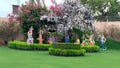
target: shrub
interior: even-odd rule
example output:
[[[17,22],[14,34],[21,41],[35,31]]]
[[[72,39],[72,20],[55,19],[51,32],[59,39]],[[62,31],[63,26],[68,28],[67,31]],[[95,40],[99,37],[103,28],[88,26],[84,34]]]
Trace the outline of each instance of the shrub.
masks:
[[[83,56],[84,55],[86,51],[83,49],[78,50],[70,49],[61,49],[49,48],[49,53],[50,55],[63,56]]]
[[[70,40],[73,44],[76,40],[76,39],[75,35],[73,35]]]
[[[53,34],[51,35],[55,37],[57,42],[62,42],[63,36],[63,35],[59,33],[54,32],[50,34]]]
[[[48,50],[49,46],[50,47],[52,46],[49,44],[26,44],[25,42],[17,41],[11,41],[8,43],[8,47],[16,49],[25,50]]]
[[[85,53],[86,52],[85,49],[81,49],[80,50],[81,46],[80,44],[68,43],[55,43],[57,44],[53,44],[51,48],[49,48],[49,54],[51,55],[64,56],[83,56]]]
[[[81,46],[80,44],[68,43],[55,43],[57,44],[53,44],[52,47],[58,49],[72,49],[79,50]]]
[[[9,41],[14,40],[19,37],[17,36],[20,34],[21,30],[17,22],[13,20],[9,20],[8,22],[4,22],[4,21],[0,23],[0,39],[4,42],[5,46],[8,42]]]
[[[73,27],[72,32],[72,33],[76,34],[81,41],[82,41],[82,37],[84,33],[81,29],[80,29]],[[76,37],[77,36],[73,35],[70,40],[73,44],[74,43],[76,39]]]
[[[86,52],[99,52],[100,48],[99,46],[95,45],[93,46],[82,46],[81,48],[86,50]]]

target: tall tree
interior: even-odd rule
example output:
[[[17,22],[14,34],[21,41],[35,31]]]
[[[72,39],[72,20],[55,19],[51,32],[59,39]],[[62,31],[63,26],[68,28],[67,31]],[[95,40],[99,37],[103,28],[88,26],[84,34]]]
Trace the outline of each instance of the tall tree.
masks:
[[[82,5],[80,1],[81,0],[65,0],[65,2],[61,5],[56,4],[55,0],[54,2],[53,0],[53,4],[55,1],[55,5],[54,5],[49,8],[53,11],[52,12],[49,17],[53,17],[49,19],[55,18],[54,19],[56,20],[56,18],[58,23],[59,23],[58,27],[58,31],[60,32],[64,32],[68,30],[73,28],[74,27],[78,28],[84,31],[85,30],[93,30],[92,25],[92,24],[94,21],[94,19],[91,8],[87,5]]]

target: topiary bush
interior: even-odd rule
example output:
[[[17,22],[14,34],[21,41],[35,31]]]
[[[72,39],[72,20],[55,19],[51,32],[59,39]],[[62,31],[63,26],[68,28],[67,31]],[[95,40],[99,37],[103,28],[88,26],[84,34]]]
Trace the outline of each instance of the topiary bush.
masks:
[[[85,49],[76,50],[72,49],[61,49],[49,48],[49,53],[50,55],[63,56],[84,56],[85,52],[86,52]]]
[[[64,49],[74,49],[79,50],[81,46],[80,44],[67,43],[57,43],[55,44],[54,45],[53,43],[52,48],[56,48],[57,50],[57,48]]]
[[[80,44],[68,43],[55,43],[57,44],[53,44],[52,47],[49,48],[49,53],[50,55],[63,56],[84,56],[85,52],[86,52],[85,49],[81,49],[81,45]]]
[[[44,50],[42,51],[47,50],[50,49],[48,48],[52,46],[49,44],[26,44],[25,42],[17,41],[10,41],[8,44],[9,49],[10,48],[22,50]]]
[[[96,45],[92,46],[82,46],[81,48],[86,50],[86,52],[99,52],[100,51],[100,47]]]

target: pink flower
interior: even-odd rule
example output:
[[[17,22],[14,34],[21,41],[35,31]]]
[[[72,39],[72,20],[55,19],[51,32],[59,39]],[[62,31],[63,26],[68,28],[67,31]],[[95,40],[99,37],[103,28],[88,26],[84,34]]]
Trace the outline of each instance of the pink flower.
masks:
[[[24,11],[27,15],[30,11],[31,10],[26,9]]]
[[[6,15],[9,17],[12,15],[10,14]]]
[[[26,0],[25,5],[29,5],[29,4]]]
[[[53,10],[55,7],[51,5],[50,8],[50,10]]]
[[[53,5],[50,6],[50,10],[54,13],[52,14],[57,14],[55,15],[59,16],[63,13],[62,9],[62,5],[60,4],[56,5],[55,6]]]

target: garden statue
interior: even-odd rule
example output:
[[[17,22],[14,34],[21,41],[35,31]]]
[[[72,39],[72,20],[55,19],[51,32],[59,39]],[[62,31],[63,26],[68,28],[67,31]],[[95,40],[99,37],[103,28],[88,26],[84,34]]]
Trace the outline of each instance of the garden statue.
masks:
[[[56,37],[54,36],[52,36],[52,43],[55,44],[56,42]]]
[[[28,33],[26,34],[28,35],[27,44],[33,44],[33,40],[34,40],[32,36],[33,34],[33,29],[32,25],[29,29]]]
[[[92,35],[89,37],[89,42],[90,40],[89,45],[92,46],[96,43],[95,42]]]
[[[53,42],[53,37],[50,35],[48,42],[50,44],[54,43]]]
[[[90,45],[89,42],[90,44],[90,40],[85,38],[82,42],[82,46],[86,46]]]
[[[43,38],[42,37],[43,31],[41,29],[39,32],[39,37],[38,38],[39,44],[42,44],[43,42]]]
[[[67,34],[65,37],[65,43],[69,43],[69,36]]]
[[[85,46],[86,44],[85,39],[82,43],[82,46]]]
[[[103,34],[100,39],[100,47],[102,50],[106,50],[107,48],[105,46],[106,39]]]
[[[76,38],[75,44],[80,44],[80,39],[78,38]]]

